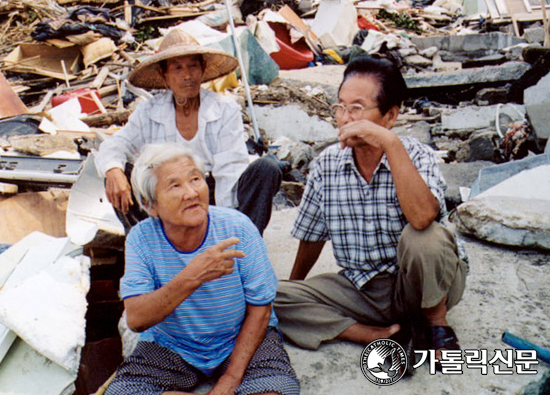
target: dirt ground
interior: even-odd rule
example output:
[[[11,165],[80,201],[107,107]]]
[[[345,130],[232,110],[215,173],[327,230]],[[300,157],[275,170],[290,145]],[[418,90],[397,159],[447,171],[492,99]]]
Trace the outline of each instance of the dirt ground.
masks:
[[[547,254],[526,250],[519,250],[485,243],[475,239],[464,238],[470,262],[470,270],[463,300],[449,312],[448,319],[457,333],[463,349],[487,349],[490,359],[494,354],[494,350],[513,348],[500,340],[504,330],[546,348],[550,348],[550,286],[550,259]],[[539,372],[535,375],[495,375],[489,365],[488,375],[482,375],[479,369],[463,368],[463,375],[430,375],[426,364],[417,369],[413,377],[405,378],[390,387],[380,387],[370,383],[363,375],[358,364],[363,347],[345,342],[337,342],[324,345],[316,352],[302,350],[287,343],[287,349],[301,381],[303,395],[384,393],[389,394],[439,394],[443,395],[460,394],[516,394],[529,383],[540,379],[550,366],[542,361],[535,367]],[[270,257],[280,280],[288,278],[299,242],[289,235],[297,209],[287,209],[274,212],[270,223],[264,234]],[[339,269],[334,263],[330,246],[327,243],[319,261],[309,276]]]

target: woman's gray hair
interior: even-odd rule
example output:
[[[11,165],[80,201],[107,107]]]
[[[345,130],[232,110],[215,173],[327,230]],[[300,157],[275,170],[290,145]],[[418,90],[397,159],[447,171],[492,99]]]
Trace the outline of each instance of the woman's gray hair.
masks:
[[[191,150],[172,143],[165,143],[161,144],[151,144],[144,146],[139,156],[134,165],[131,176],[131,182],[134,195],[137,201],[144,210],[148,211],[156,201],[156,187],[158,179],[155,170],[160,166],[168,162],[174,161],[178,159],[186,158],[192,161],[204,178],[205,176],[205,166],[201,159],[194,155]]]

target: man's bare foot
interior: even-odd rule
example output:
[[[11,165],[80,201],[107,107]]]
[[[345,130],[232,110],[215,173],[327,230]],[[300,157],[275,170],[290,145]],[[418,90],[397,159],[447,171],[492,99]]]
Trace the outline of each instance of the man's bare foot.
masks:
[[[375,340],[383,338],[388,338],[401,330],[401,326],[397,323],[387,327],[381,327],[358,324],[354,324],[341,333],[337,338],[361,344],[366,345]]]

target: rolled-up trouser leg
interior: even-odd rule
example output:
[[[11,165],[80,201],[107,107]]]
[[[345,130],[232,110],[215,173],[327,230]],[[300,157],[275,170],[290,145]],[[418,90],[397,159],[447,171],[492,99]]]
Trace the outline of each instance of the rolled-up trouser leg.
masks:
[[[267,156],[258,159],[251,163],[239,178],[237,195],[239,210],[248,216],[257,227],[261,235],[268,224],[271,216],[273,198],[279,189],[282,181],[282,172],[276,159]]]
[[[421,309],[433,307],[439,303],[446,295],[447,299],[447,308],[450,309],[460,301],[464,291],[467,268],[465,263],[459,258],[455,238],[451,231],[435,221],[427,229],[420,231],[416,230],[409,225],[405,227],[399,241],[397,251],[399,267],[395,291],[395,304],[397,312],[400,316],[405,315],[419,314]]]
[[[321,342],[334,339],[345,330],[356,323],[379,326],[392,324],[392,297],[395,280],[395,276],[387,274],[382,274],[375,277],[365,285],[366,289],[358,290],[344,275],[333,273],[327,273],[302,281],[280,281],[274,307],[276,314],[279,319],[279,327],[285,336],[300,347],[308,349],[317,349]]]

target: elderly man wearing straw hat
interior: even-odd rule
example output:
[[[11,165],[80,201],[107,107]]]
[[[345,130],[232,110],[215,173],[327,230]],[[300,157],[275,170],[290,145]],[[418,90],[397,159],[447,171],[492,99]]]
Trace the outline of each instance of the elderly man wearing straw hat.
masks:
[[[280,187],[282,172],[277,159],[267,155],[250,163],[245,141],[243,124],[239,105],[232,98],[200,88],[201,84],[234,71],[239,62],[232,56],[222,51],[200,46],[196,40],[180,29],[174,28],[163,39],[158,51],[140,64],[130,73],[129,80],[133,85],[147,89],[165,89],[167,90],[138,105],[125,126],[110,138],[103,142],[96,157],[96,166],[100,175],[106,177],[106,194],[127,230],[147,216],[133,199],[128,179],[132,164],[145,144],[169,142],[186,147],[204,161],[208,175],[207,181],[210,188],[210,203],[225,207],[237,208],[249,217],[262,234],[270,219],[273,197]]]

